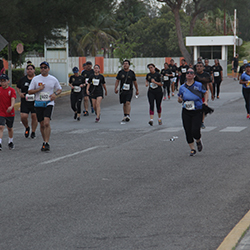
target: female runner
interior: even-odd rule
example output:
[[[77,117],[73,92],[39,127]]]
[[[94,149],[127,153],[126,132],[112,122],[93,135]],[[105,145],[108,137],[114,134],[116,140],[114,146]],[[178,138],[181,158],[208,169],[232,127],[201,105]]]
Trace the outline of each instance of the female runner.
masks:
[[[159,72],[159,71],[155,66],[155,65],[151,63],[147,65],[147,66],[150,72],[150,73],[147,74],[146,79],[146,87],[150,86],[149,87],[148,92],[148,99],[150,107],[150,118],[149,125],[153,126],[154,108],[154,101],[156,102],[156,106],[158,115],[158,124],[161,125],[162,125],[161,111],[161,105],[163,94],[162,90],[161,75]]]
[[[215,85],[217,85],[217,99],[219,99],[220,89],[221,82],[223,81],[223,76],[222,72],[223,70],[220,64],[218,59],[215,59],[214,61],[215,65],[212,66],[213,80],[212,79],[213,85],[213,92],[215,97]]]
[[[101,107],[100,107],[102,99],[103,99],[103,87],[105,91],[105,96],[107,96],[107,90],[104,76],[100,74],[100,66],[96,64],[94,67],[94,75],[91,75],[88,81],[87,90],[86,88],[87,95],[89,95],[92,100],[93,107],[95,111],[96,115],[96,119],[95,121],[97,124],[100,120],[100,113]]]
[[[193,69],[189,68],[186,74],[186,79],[187,79],[186,83],[180,86],[178,97],[178,102],[182,104],[183,108],[182,109],[182,119],[183,125],[185,132],[187,141],[191,150],[190,156],[195,156],[196,152],[194,145],[194,138],[196,141],[198,152],[202,151],[201,132],[200,133],[203,113],[202,108],[202,98],[204,95],[204,104],[207,105],[208,95],[207,90],[203,88],[202,83],[193,80],[195,76]]]

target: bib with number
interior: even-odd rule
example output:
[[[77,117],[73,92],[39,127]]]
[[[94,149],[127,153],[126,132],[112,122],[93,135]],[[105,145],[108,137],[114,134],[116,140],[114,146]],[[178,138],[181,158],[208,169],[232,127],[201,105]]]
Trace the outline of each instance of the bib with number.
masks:
[[[30,101],[31,102],[35,100],[35,94],[30,94],[32,95],[26,94],[25,96],[25,100],[28,101]]]
[[[194,110],[195,108],[194,101],[187,101],[185,102],[184,103],[184,108],[188,110]]]
[[[247,84],[246,82],[246,87],[249,88],[250,88],[250,79]]]
[[[182,73],[186,73],[187,69],[186,71],[186,68],[182,68],[181,72],[182,70]]]
[[[157,84],[150,82],[150,87],[153,89],[157,88],[159,86]]]
[[[214,76],[217,77],[219,76],[219,72],[214,72]]]
[[[163,79],[164,81],[168,81],[169,79],[169,77],[168,76],[164,76]]]
[[[124,83],[123,86],[123,88],[121,89],[126,90],[130,90],[130,84],[128,84]]]
[[[81,91],[81,87],[79,86],[74,86],[74,92],[79,93]]]
[[[39,96],[39,99],[42,101],[50,101],[50,94],[46,92],[41,92]]]
[[[94,86],[98,86],[100,81],[100,79],[93,79],[93,84]]]

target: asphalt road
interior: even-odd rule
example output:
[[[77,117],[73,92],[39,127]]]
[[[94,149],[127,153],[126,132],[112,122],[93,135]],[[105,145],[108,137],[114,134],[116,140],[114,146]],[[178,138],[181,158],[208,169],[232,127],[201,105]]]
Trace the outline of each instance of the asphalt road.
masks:
[[[208,104],[216,109],[214,114],[208,116],[205,121],[206,129],[202,130],[204,149],[194,157],[189,157],[189,148],[185,140],[180,116],[181,108],[176,96],[163,103],[163,126],[158,126],[156,118],[154,127],[148,126],[149,110],[143,78],[139,78],[140,97],[132,100],[131,122],[121,125],[122,107],[118,102],[118,96],[113,93],[114,79],[108,77],[108,96],[102,101],[101,121],[98,125],[94,121],[96,116],[82,117],[80,122],[75,121],[69,103],[69,96],[58,98],[51,123],[52,128],[50,153],[41,152],[42,139],[38,129],[36,140],[23,138],[24,129],[20,121],[19,112],[16,112],[14,136],[15,149],[11,151],[7,149],[7,131],[4,132],[3,149],[0,155],[0,249],[36,250],[45,249],[61,250],[68,249],[86,249],[129,250],[133,249],[180,250],[215,250],[225,237],[249,209],[250,202],[249,139],[249,126],[239,84],[231,79],[226,79],[222,85],[220,99]],[[173,141],[169,141],[173,136],[178,137]]]

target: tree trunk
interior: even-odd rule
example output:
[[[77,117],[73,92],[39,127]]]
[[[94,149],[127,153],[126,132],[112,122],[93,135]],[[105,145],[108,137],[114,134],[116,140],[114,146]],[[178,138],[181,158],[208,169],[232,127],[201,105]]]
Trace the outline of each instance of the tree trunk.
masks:
[[[188,64],[192,62],[193,61],[191,56],[189,52],[188,51],[185,46],[183,37],[181,28],[181,24],[180,20],[179,9],[177,8],[172,9],[172,10],[174,14],[176,27],[177,36],[178,40],[178,44],[181,52],[183,56],[187,62]]]

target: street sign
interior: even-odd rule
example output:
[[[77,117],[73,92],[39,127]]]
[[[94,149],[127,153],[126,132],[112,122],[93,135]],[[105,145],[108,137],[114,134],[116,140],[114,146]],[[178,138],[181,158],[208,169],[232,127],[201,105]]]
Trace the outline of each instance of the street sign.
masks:
[[[4,48],[8,43],[4,37],[0,35],[0,52],[3,48],[4,50]]]
[[[24,50],[23,44],[19,43],[16,47],[16,50],[18,54],[21,54]]]
[[[239,39],[236,39],[236,44],[237,46],[241,46],[243,44],[243,40],[241,38],[237,38]]]

